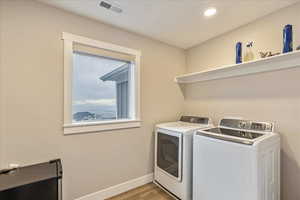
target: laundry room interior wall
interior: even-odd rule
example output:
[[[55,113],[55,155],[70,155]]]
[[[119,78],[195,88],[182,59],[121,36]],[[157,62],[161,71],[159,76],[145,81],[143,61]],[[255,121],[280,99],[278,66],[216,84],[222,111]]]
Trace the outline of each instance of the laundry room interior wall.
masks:
[[[4,154],[3,145],[3,130],[4,132],[3,126],[4,128],[3,119],[3,112],[0,111],[0,169],[4,167],[3,158],[3,152]],[[2,56],[3,52],[1,43],[2,41],[2,25],[3,13],[2,9],[3,5],[1,1],[0,1],[0,76],[1,78],[2,70],[3,68],[1,66],[3,65],[2,62]],[[0,79],[0,107],[1,109],[2,102],[1,93],[2,95],[1,91],[3,83],[3,81],[4,80]]]
[[[46,161],[56,158],[62,158],[64,173],[64,200],[71,200],[137,178],[153,173],[153,135],[154,125],[159,122],[174,121],[178,119],[183,109],[183,96],[178,85],[173,80],[176,75],[183,74],[186,70],[184,50],[170,46],[158,41],[108,25],[59,9],[31,0],[0,0],[0,46],[2,50],[0,56],[1,63],[0,70],[0,124],[1,137],[0,148],[3,163],[2,167],[6,167],[10,163],[15,163],[23,165]],[[141,114],[142,124],[141,128],[126,129],[94,133],[63,136],[63,47],[62,32],[67,32],[135,49],[141,50]]]
[[[57,157],[62,157],[64,166],[64,193],[67,200],[72,199],[151,173],[153,169],[153,128],[155,123],[176,120],[182,113],[206,116],[211,116],[215,124],[224,116],[242,117],[250,119],[275,122],[282,139],[282,200],[300,200],[300,194],[300,127],[299,123],[300,115],[300,69],[296,68],[287,70],[187,85],[181,88],[172,80],[177,75],[234,63],[236,42],[254,40],[254,51],[265,50],[281,51],[283,26],[289,23],[294,25],[295,45],[300,45],[300,25],[299,16],[300,4],[289,7],[228,33],[185,51],[139,35],[129,32],[31,0],[0,0],[0,141],[0,162],[5,166],[10,163],[28,164],[47,160]],[[143,124],[141,128],[113,131],[100,133],[63,136],[62,127],[63,105],[63,44],[60,36],[63,31],[142,50],[141,82],[141,107]]]
[[[299,123],[300,117],[300,68],[281,71],[264,73],[253,75],[209,81],[185,85],[183,91],[185,98],[185,114],[190,114],[206,116],[211,116],[216,125],[222,117],[241,117],[249,119],[275,122],[275,130],[280,133],[282,149],[281,156],[281,189],[282,200],[300,200],[300,127]],[[283,27],[287,24],[292,24],[294,29],[294,48],[300,44],[300,24],[299,17],[300,3],[281,10],[277,12],[225,34],[210,40],[202,44],[187,50],[187,72],[195,72],[220,66],[235,63],[235,46],[236,42],[240,41],[244,44],[248,41],[254,41],[253,53],[255,51],[255,57],[259,58],[258,51],[263,51],[282,52],[282,37]]]

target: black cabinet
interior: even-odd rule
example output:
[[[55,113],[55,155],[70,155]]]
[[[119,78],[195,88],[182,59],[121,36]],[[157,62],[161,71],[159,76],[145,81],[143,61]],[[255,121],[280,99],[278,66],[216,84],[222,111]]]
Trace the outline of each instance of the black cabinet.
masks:
[[[62,167],[60,159],[56,160],[24,167],[8,172],[2,172],[0,175],[0,200],[61,200],[61,193]]]

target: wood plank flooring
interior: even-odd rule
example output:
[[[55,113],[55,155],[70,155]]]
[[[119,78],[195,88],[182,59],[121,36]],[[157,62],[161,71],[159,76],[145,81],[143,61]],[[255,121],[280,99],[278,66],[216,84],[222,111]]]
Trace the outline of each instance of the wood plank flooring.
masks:
[[[159,187],[152,183],[150,183],[132,190],[116,196],[108,199],[106,200],[174,200],[174,199],[161,189]]]

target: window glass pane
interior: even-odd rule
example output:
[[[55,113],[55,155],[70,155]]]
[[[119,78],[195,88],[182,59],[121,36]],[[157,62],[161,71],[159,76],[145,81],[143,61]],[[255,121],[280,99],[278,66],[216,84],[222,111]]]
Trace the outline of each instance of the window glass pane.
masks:
[[[114,59],[76,52],[73,53],[73,61],[72,104],[72,112],[73,122],[82,122],[112,120],[125,118],[129,118],[129,105],[128,101],[129,93],[128,85],[131,64],[125,61],[114,60]]]

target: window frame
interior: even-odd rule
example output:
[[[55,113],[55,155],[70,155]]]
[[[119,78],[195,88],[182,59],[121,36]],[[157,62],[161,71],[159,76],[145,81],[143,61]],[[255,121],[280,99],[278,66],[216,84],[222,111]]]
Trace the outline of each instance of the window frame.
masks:
[[[64,44],[64,116],[63,133],[66,135],[70,134],[85,133],[97,132],[129,128],[136,128],[141,126],[140,109],[140,63],[141,51],[105,42],[91,39],[86,37],[80,36],[65,32],[63,32],[62,37]],[[73,44],[76,43],[92,47],[131,55],[135,56],[135,62],[132,68],[131,77],[132,75],[130,90],[131,90],[129,98],[130,98],[130,119],[123,119],[107,121],[88,122],[80,123],[72,123],[72,94],[73,60]]]

